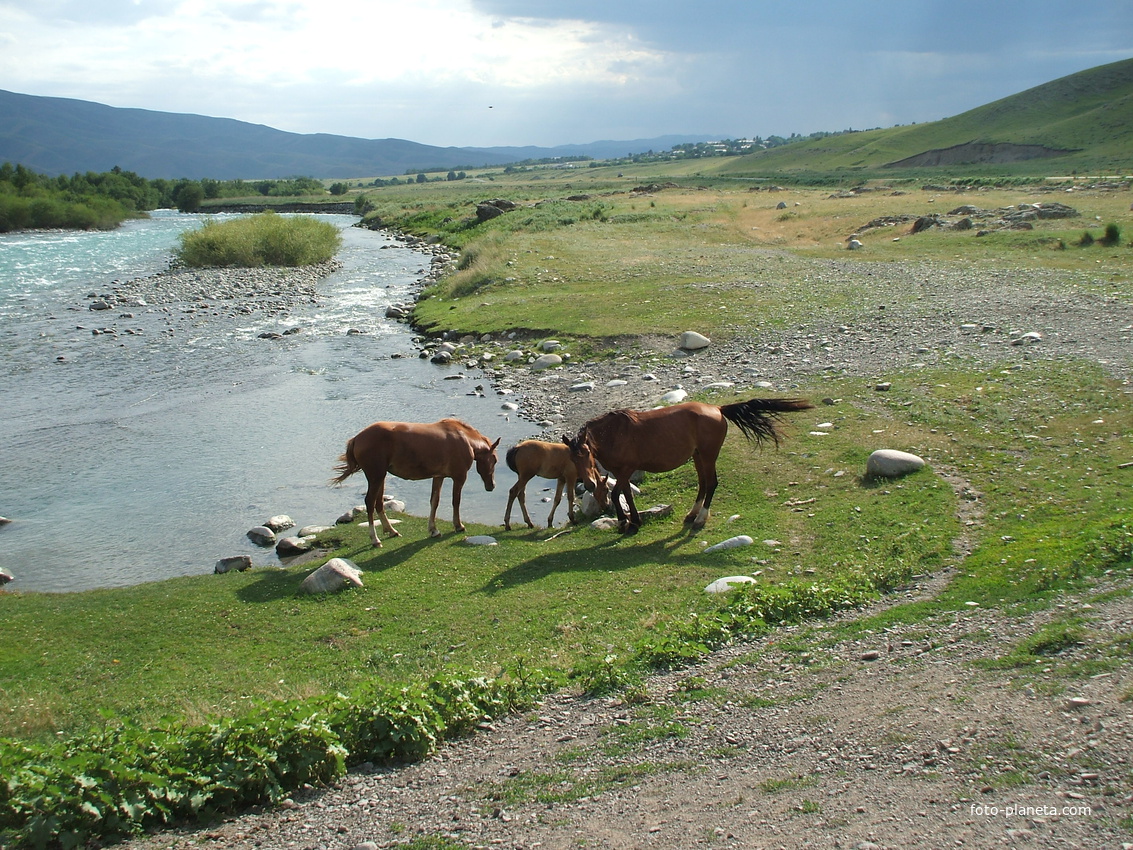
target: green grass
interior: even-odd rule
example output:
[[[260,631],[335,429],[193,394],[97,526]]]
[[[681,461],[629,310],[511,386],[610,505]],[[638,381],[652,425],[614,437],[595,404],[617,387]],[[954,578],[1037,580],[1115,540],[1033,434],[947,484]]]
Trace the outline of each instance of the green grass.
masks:
[[[298,267],[327,262],[333,258],[341,244],[341,236],[335,226],[309,216],[282,216],[270,211],[256,215],[222,222],[207,219],[201,228],[184,232],[179,236],[180,246],[174,254],[179,262],[190,267],[258,267],[265,266]]]

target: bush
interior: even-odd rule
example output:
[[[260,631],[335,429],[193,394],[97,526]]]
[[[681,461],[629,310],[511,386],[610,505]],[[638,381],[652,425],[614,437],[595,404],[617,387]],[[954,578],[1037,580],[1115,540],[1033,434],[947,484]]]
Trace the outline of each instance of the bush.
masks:
[[[1104,234],[1098,242],[1105,247],[1113,247],[1120,244],[1121,236],[1120,227],[1115,223],[1106,224]]]
[[[341,236],[335,226],[308,216],[283,217],[273,211],[221,223],[209,220],[200,229],[181,233],[177,259],[185,265],[192,267],[260,267],[265,266],[298,267],[317,264],[331,260],[341,245]]]

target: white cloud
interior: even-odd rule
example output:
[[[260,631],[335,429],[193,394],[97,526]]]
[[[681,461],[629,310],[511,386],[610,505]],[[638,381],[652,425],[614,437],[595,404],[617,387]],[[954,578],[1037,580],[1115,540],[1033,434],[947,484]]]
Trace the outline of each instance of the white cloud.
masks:
[[[410,0],[0,0],[0,86],[23,93],[78,98],[119,106],[230,117],[297,132],[404,138],[439,145],[552,144],[679,133],[784,134],[923,121],[946,116],[1074,71],[1133,55],[1133,2],[1101,0],[1086,18],[1070,0],[957,0],[947,8],[929,2],[869,3],[873,15],[841,0],[815,0],[805,6],[749,0]]]

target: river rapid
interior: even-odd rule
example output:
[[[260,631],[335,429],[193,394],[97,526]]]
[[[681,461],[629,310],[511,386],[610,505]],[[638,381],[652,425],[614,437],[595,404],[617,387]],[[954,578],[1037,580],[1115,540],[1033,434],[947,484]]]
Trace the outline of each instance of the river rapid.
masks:
[[[365,479],[360,473],[338,489],[326,485],[348,438],[374,420],[433,421],[444,416],[459,416],[493,439],[502,438],[495,493],[486,494],[474,473],[464,489],[463,520],[499,525],[513,476],[502,462],[502,449],[538,430],[505,409],[482,374],[458,365],[438,366],[420,358],[409,328],[384,317],[387,304],[412,299],[430,259],[381,233],[353,227],[353,216],[329,216],[345,237],[338,270],[316,282],[314,296],[236,314],[202,298],[190,303],[146,303],[99,313],[89,309],[96,296],[128,282],[163,272],[181,230],[199,225],[201,217],[162,211],[108,233],[28,233],[0,235],[0,513],[12,522],[0,527],[0,565],[16,576],[11,590],[60,592],[117,586],[210,572],[222,557],[250,554],[255,565],[279,565],[273,549],[256,547],[245,533],[278,513],[290,515],[298,525],[328,524],[363,499]],[[427,514],[429,483],[388,479],[387,491],[405,500],[411,513]],[[451,529],[450,485],[446,483],[438,516],[442,532]]]

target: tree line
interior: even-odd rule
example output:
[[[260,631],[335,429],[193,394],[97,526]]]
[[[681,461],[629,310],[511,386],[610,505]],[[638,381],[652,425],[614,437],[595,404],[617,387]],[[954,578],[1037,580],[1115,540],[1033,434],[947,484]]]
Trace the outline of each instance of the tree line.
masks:
[[[326,194],[322,182],[310,177],[299,177],[254,181],[232,180],[146,179],[135,173],[116,167],[106,172],[51,176],[38,173],[22,165],[5,162],[0,167],[0,232],[34,229],[106,230],[115,228],[125,220],[161,208],[177,209],[183,212],[196,212],[206,199],[260,196],[283,197]]]

